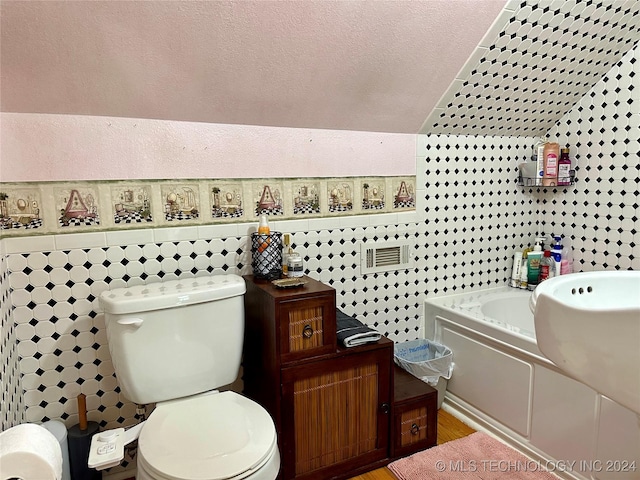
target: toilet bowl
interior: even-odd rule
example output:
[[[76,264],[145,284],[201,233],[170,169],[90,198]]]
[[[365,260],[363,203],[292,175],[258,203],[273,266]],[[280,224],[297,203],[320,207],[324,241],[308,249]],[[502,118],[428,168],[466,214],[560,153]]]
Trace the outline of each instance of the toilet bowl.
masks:
[[[236,274],[216,275],[115,289],[101,293],[100,302],[104,309],[108,343],[118,383],[125,397],[138,404],[156,403],[156,408],[140,428],[137,455],[137,480],[274,480],[279,472],[280,460],[274,423],[268,412],[257,403],[233,391],[218,392],[218,388],[232,383],[237,378],[243,346],[244,318],[243,295],[246,289],[244,280]]]
[[[277,476],[280,461],[274,424],[268,413],[258,404],[234,392],[228,391],[220,393],[208,393],[184,399],[159,404],[146,422],[138,441],[138,480],[250,480],[272,480]]]

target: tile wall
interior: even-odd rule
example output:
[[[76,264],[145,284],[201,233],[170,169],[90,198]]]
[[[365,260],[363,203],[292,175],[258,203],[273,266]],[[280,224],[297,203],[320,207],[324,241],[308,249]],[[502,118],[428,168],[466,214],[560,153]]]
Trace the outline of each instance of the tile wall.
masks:
[[[549,134],[575,147],[577,182],[573,187],[543,191],[516,186],[517,164],[529,158],[534,138],[419,135],[417,149],[417,213],[383,214],[275,222],[274,228],[292,232],[296,248],[304,254],[307,273],[336,287],[340,306],[399,342],[419,335],[423,296],[439,295],[504,284],[509,275],[513,251],[528,244],[538,228],[561,231],[572,239],[577,269],[618,268],[640,268],[637,190],[640,177],[638,170],[638,48],[629,53]],[[61,417],[69,426],[77,421],[74,397],[81,391],[89,396],[90,418],[108,426],[132,422],[134,407],[120,396],[110,361],[97,296],[105,289],[143,282],[227,271],[241,273],[248,272],[247,231],[256,225],[242,223],[3,239],[0,260],[0,290],[2,297],[2,384],[3,428],[21,421],[23,410],[29,422]],[[359,240],[385,238],[411,238],[415,244],[413,269],[363,276],[359,274]],[[565,217],[557,218],[559,208],[569,209]],[[537,208],[541,207],[543,223],[538,223]]]
[[[549,138],[556,138],[562,144],[570,145],[572,157],[575,162],[578,182],[562,196],[553,191],[539,192],[545,231],[559,232],[571,242],[577,262],[576,268],[583,271],[609,269],[629,269],[640,270],[640,46],[625,54],[621,61],[611,69],[549,133]]]
[[[534,139],[501,137],[421,136],[418,143],[418,184],[425,187],[417,190],[418,212],[393,213],[274,222],[273,229],[292,232],[294,247],[305,257],[306,273],[337,288],[338,307],[374,326],[396,342],[416,338],[420,332],[422,303],[425,295],[437,295],[504,284],[510,272],[512,251],[527,243],[536,220],[536,199],[516,185],[517,164],[529,155]],[[75,399],[79,392],[86,393],[90,419],[106,427],[132,423],[135,407],[119,393],[110,358],[98,297],[103,290],[128,285],[221,272],[250,273],[250,256],[246,241],[253,223],[119,231],[5,239],[11,296],[27,422],[59,417],[69,425],[77,422]],[[405,238],[415,245],[412,269],[362,276],[359,271],[360,241]]]
[[[0,420],[0,432],[22,422],[24,418],[24,398],[19,367],[19,356],[17,350],[16,326],[11,313],[12,305],[10,296],[9,275],[7,264],[7,258],[4,251],[4,245],[0,243],[0,354],[0,401],[2,406]]]
[[[633,0],[511,0],[507,5],[423,125],[420,133],[528,136],[543,135],[554,126],[562,115],[585,95],[620,58],[640,40],[640,2]]]

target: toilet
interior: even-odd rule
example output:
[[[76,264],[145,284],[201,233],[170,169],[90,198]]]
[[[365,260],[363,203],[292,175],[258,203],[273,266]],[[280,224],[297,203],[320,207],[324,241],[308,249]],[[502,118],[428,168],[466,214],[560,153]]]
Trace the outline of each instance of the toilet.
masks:
[[[104,310],[108,344],[119,385],[125,397],[138,404],[157,404],[143,425],[138,439],[137,480],[275,480],[280,467],[280,457],[274,423],[267,411],[257,403],[235,392],[216,390],[235,381],[239,370],[243,345],[245,282],[240,276],[225,274],[115,289],[101,293],[100,302]]]

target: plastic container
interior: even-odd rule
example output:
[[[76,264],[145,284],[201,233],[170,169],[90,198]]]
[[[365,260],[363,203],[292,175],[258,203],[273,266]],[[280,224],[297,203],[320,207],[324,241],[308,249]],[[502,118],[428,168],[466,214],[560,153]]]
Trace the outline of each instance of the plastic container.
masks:
[[[540,186],[542,183],[544,171],[544,149],[546,144],[545,140],[540,140],[534,147],[534,160],[536,164],[535,169],[535,178],[534,185]]]
[[[546,249],[540,262],[540,267],[539,282],[546,280],[555,276],[555,262],[550,251]]]
[[[555,186],[557,184],[559,153],[559,144],[554,142],[549,142],[545,144],[544,151],[544,169],[542,181],[542,186]]]
[[[573,273],[573,261],[572,257],[571,250],[568,245],[564,245],[562,251],[562,257],[561,261],[560,274],[564,275],[567,274]]]
[[[561,236],[554,236],[553,239],[553,245],[551,249],[551,253],[554,260],[555,266],[555,274],[556,276],[561,274],[561,269],[562,253],[563,249]]]
[[[516,252],[514,255],[512,271],[511,279],[510,284],[511,287],[518,287],[520,280],[520,271],[522,262],[522,258],[523,252]]]
[[[528,278],[528,283],[527,288],[532,291],[538,283],[540,272],[540,263],[543,254],[542,249],[542,242],[545,238],[537,237],[535,245],[533,251],[529,252],[527,256],[528,266],[527,264]]]
[[[438,409],[442,404],[448,382],[452,375],[454,366],[453,359],[453,353],[450,348],[438,343],[425,339],[419,339],[396,344],[394,347],[394,360],[397,365],[436,389],[438,393]]]
[[[571,150],[567,147],[561,149],[561,153],[560,158],[558,164],[558,175],[557,186],[564,186],[571,185],[571,161],[569,155]]]

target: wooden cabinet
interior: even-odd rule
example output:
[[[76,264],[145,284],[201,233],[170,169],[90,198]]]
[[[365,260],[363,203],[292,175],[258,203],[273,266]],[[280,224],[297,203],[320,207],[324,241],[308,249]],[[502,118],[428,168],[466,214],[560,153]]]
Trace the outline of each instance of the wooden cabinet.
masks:
[[[376,468],[378,460],[385,463],[388,456],[389,421],[391,406],[390,401],[391,341],[385,340],[379,344],[340,351],[334,356],[282,369],[282,409],[286,414],[282,416],[282,468],[283,478],[323,479],[348,477],[347,472],[353,472],[361,467]]]
[[[305,286],[293,289],[278,289],[269,282],[246,276],[247,290],[245,297],[245,346],[243,364],[245,394],[262,404],[274,418],[279,438],[282,459],[281,478],[311,480],[343,479],[386,464],[389,459],[389,436],[392,394],[393,343],[385,338],[378,342],[353,348],[340,348],[336,343],[336,310],[335,289],[307,277]]]
[[[394,390],[391,456],[395,458],[411,454],[436,445],[437,437],[437,390],[400,368],[396,366],[394,372]]]

